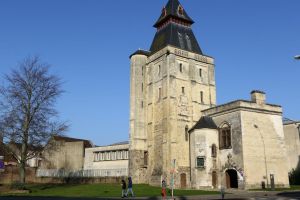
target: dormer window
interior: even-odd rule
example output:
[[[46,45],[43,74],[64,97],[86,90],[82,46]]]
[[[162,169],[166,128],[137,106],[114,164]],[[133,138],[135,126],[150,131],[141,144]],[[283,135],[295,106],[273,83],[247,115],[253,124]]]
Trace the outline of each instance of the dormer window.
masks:
[[[183,8],[180,4],[178,7],[178,13],[179,15],[183,15]]]
[[[166,8],[164,7],[162,10],[162,16],[166,16],[167,12]]]

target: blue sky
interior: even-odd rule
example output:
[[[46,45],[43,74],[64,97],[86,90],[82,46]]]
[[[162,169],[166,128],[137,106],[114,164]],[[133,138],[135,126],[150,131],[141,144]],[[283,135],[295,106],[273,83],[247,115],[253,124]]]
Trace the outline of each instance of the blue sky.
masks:
[[[159,17],[162,7],[166,4],[167,0],[64,0],[28,0],[24,1],[14,0],[0,0],[0,74],[6,74],[28,55],[39,55],[42,60],[52,65],[51,72],[56,74],[64,80],[64,88],[67,92],[57,101],[57,108],[60,113],[60,119],[68,121],[71,125],[68,136],[90,139],[97,145],[104,145],[128,139],[129,129],[129,55],[139,48],[149,49],[156,30],[152,26]],[[259,89],[267,92],[267,102],[275,104],[283,105],[284,116],[294,119],[300,119],[300,96],[299,87],[300,61],[293,60],[293,56],[300,54],[300,0],[294,0],[222,0],[180,0],[184,8],[195,22],[193,30],[204,53],[215,58],[216,65],[217,101],[219,105],[236,99],[249,99],[250,91],[254,89]],[[4,83],[1,75],[0,83]]]

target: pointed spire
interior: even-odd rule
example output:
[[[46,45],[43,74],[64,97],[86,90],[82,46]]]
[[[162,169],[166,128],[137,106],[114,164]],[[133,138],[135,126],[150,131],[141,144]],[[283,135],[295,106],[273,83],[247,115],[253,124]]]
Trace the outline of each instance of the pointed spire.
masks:
[[[159,18],[153,27],[158,28],[150,48],[151,54],[153,54],[156,52],[169,45],[184,50],[192,52],[199,54],[203,54],[202,53],[201,49],[192,31],[191,26],[194,22],[188,15],[185,11],[183,7],[178,0],[169,0],[166,6],[162,8],[162,12]]]
[[[159,18],[155,24],[154,25],[155,28],[159,28],[165,22],[172,18],[172,19],[180,21],[189,25],[193,24],[194,22],[188,15],[178,0],[169,0],[167,4],[162,10],[162,12]]]

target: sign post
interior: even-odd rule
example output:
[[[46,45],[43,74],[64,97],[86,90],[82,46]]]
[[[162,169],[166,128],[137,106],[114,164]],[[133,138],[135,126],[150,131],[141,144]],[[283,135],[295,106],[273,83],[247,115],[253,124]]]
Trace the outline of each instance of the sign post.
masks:
[[[176,170],[175,168],[176,166],[176,159],[173,159],[172,164],[171,175],[171,179],[170,183],[171,187],[171,191],[172,199],[174,198],[174,183],[175,179],[174,181],[175,177],[174,178]]]
[[[3,172],[4,170],[4,160],[3,162],[4,157],[2,156],[0,156],[0,172]]]

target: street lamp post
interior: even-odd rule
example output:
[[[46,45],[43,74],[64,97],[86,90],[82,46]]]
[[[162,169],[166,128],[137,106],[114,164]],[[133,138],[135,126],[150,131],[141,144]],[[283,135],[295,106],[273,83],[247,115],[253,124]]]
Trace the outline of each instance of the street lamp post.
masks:
[[[257,130],[258,128],[258,131],[260,135],[263,145],[264,155],[265,168],[265,172],[266,176],[265,174],[267,184],[267,188],[268,188],[268,184],[269,186],[268,181],[268,175],[267,171],[268,173],[267,166],[266,155],[265,146],[264,139],[261,132],[259,128],[255,123],[254,126]]]

